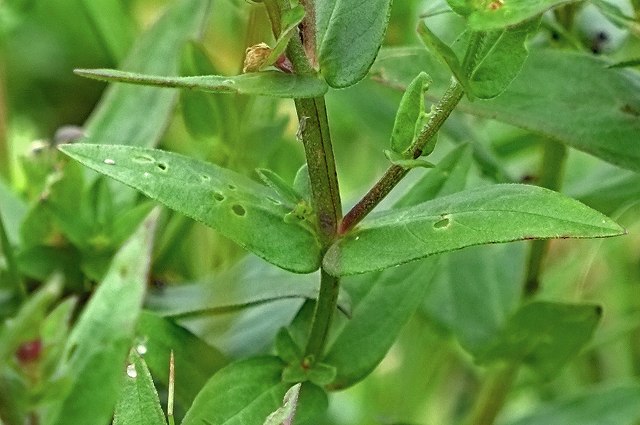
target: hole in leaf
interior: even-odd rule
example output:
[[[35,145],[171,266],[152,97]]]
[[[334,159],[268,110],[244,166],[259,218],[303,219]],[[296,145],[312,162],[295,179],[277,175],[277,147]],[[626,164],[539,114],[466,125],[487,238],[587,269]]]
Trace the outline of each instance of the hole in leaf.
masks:
[[[448,227],[450,224],[450,219],[446,217],[445,217],[440,220],[434,223],[433,226],[436,229],[442,229]]]
[[[201,177],[202,180],[204,181],[208,181],[212,178],[211,177],[205,174],[202,174]]]
[[[232,184],[229,184],[228,187],[230,190],[236,190],[236,186]]]
[[[133,161],[139,163],[152,163],[155,161],[154,158],[151,157],[147,155],[136,155],[135,157],[134,155]]]
[[[163,163],[159,163],[161,162],[157,163],[157,167],[162,171],[166,171],[168,168],[167,164]]]
[[[232,210],[236,215],[241,216],[245,216],[246,212],[245,208],[238,204],[234,204],[232,207]]]
[[[223,201],[225,199],[224,195],[218,192],[214,192],[213,196],[215,200],[219,201]]]

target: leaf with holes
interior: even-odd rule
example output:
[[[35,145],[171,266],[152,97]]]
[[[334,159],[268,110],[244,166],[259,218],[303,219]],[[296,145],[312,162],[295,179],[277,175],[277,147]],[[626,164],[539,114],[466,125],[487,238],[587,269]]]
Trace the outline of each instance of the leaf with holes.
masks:
[[[548,379],[554,376],[562,367],[565,363],[578,354],[591,338],[602,316],[602,308],[596,305],[586,304],[568,304],[545,302],[533,302],[522,307],[507,321],[505,326],[488,347],[476,356],[477,362],[485,364],[500,361],[507,361],[513,363],[522,362],[530,366]]]
[[[60,146],[62,151],[90,168],[124,183],[176,210],[215,229],[255,254],[280,267],[297,273],[308,273],[316,270],[320,263],[320,249],[315,234],[302,224],[285,222],[284,218],[289,212],[275,192],[239,174],[217,166],[173,153],[157,150],[133,147],[73,144]]]
[[[342,0],[336,2],[327,21],[321,25],[326,25],[326,32],[320,36],[322,40],[319,50],[319,60],[321,72],[330,86],[337,88],[344,88],[352,85],[364,78],[375,59],[382,42],[389,20],[392,0]]]
[[[354,230],[331,246],[324,259],[324,265],[327,271],[335,275],[347,275],[383,269],[431,255],[463,248],[467,246],[527,239],[574,237],[578,238],[614,236],[624,234],[624,229],[602,214],[558,193],[538,187],[512,184],[476,188],[433,200],[411,207],[386,211],[373,215]]]
[[[62,378],[65,384],[48,405],[44,425],[75,425],[86,424],[88,416],[95,425],[109,423],[117,400],[124,373],[127,355],[133,340],[135,324],[141,310],[148,274],[155,223],[158,215],[156,210],[117,253],[106,276],[87,304],[68,338],[63,354],[66,359],[57,372]]]
[[[251,95],[260,95],[285,98],[304,98],[321,96],[326,93],[328,87],[325,82],[318,78],[306,75],[289,74],[277,71],[271,71],[255,72],[233,76],[208,75],[204,76],[176,77],[143,74],[109,69],[75,69],[75,73],[84,77],[113,82],[120,82],[141,85],[198,90],[214,93],[229,93]]]
[[[113,425],[166,425],[166,420],[160,404],[159,398],[150,373],[144,360],[134,349],[130,354],[124,383],[120,394],[120,398],[115,408]]]
[[[284,365],[278,358],[265,356],[243,360],[233,363],[218,372],[209,380],[185,415],[182,425],[262,425],[270,414],[279,408],[290,384],[282,381],[281,376]],[[313,420],[327,408],[327,395],[319,387],[306,383],[302,387],[295,422],[300,425],[318,423]]]

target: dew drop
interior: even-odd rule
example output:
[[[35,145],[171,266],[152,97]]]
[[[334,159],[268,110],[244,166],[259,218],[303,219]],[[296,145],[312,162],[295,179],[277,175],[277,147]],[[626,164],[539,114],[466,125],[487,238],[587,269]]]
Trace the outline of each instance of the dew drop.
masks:
[[[147,172],[146,172],[142,175],[146,178],[147,178],[151,176],[151,174]]]
[[[218,192],[214,192],[213,196],[215,200],[219,201],[223,201],[225,199],[224,195]]]
[[[232,207],[233,212],[237,215],[240,216],[245,216],[246,212],[245,208],[238,204],[234,204]]]
[[[142,343],[139,343],[136,347],[136,352],[140,355],[142,356],[146,354],[148,350],[146,345]]]
[[[110,165],[115,165],[115,161],[112,159],[105,159],[104,162],[105,164]]]
[[[360,239],[360,236],[356,236],[355,241],[356,239],[356,241]]]
[[[128,376],[131,378],[136,378],[137,376],[137,372],[134,364],[129,364],[127,367],[126,372],[127,376]]]

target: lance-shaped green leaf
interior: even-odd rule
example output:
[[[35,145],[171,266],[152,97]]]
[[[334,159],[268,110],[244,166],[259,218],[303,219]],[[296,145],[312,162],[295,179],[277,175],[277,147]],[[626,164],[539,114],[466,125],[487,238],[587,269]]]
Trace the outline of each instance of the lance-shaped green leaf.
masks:
[[[397,111],[391,137],[391,147],[393,151],[399,154],[403,154],[409,147],[421,131],[426,118],[424,94],[428,89],[431,79],[426,73],[420,72],[407,88],[402,98]]]
[[[485,31],[505,28],[519,23],[560,5],[577,1],[575,0],[483,0],[479,1],[473,0],[448,0],[450,4],[455,3],[465,3],[463,7],[458,7],[453,10],[460,11],[466,11],[468,15],[468,23],[471,29],[477,31]]]
[[[116,405],[114,416],[113,425],[166,425],[166,420],[160,404],[159,398],[150,373],[144,360],[135,350],[132,350],[129,357],[129,361],[126,370],[126,376],[120,394],[120,398]]]
[[[420,304],[436,270],[437,259],[433,258],[396,269],[386,270],[374,281],[374,285],[354,309],[352,317],[343,328],[330,348],[323,362],[335,367],[337,371],[336,377],[330,385],[331,389],[339,389],[351,386],[363,379],[372,372],[388,352],[400,331]],[[371,286],[371,282],[367,282],[367,286]]]
[[[65,384],[47,408],[44,425],[76,425],[85,424],[89,416],[93,424],[99,425],[109,423],[117,400],[126,365],[126,359],[133,340],[135,325],[140,312],[148,275],[154,229],[158,213],[153,213],[117,253],[106,276],[92,296],[68,338],[64,353],[66,360],[57,372],[62,376]]]
[[[136,350],[144,355],[146,363],[153,374],[155,379],[166,386],[169,381],[169,364],[170,354],[173,350],[176,374],[175,391],[175,398],[180,405],[186,409],[190,405],[209,377],[227,364],[228,362],[223,354],[197,337],[189,331],[168,319],[159,316],[151,312],[143,311],[139,320],[136,333]]]
[[[324,265],[327,271],[335,275],[346,275],[383,269],[431,255],[474,245],[540,238],[579,238],[612,236],[624,234],[624,229],[607,217],[570,198],[546,189],[533,186],[515,185],[496,185],[468,190],[430,201],[411,207],[386,211],[373,215],[354,230],[331,246],[324,259]]]
[[[110,54],[112,58],[118,61],[123,59],[133,41],[135,33],[135,24],[132,14],[128,13],[123,2],[115,2],[108,0],[82,0],[81,5],[84,9],[93,27],[95,27],[97,34]]]
[[[164,132],[173,111],[177,95],[176,91],[159,91],[152,88],[121,85],[114,85],[108,89],[99,104],[85,124],[85,130],[92,143],[109,144],[122,144],[142,146],[154,146]],[[135,72],[173,76],[178,75],[181,51],[187,40],[198,39],[208,13],[210,0],[182,0],[177,2],[145,33],[137,41],[134,47],[122,64],[120,68]],[[145,119],[140,119],[141,110],[145,113]]]
[[[320,260],[320,250],[315,235],[306,227],[297,223],[288,223],[283,219],[289,211],[271,190],[239,174],[217,166],[173,153],[157,150],[133,147],[73,144],[61,146],[61,150],[90,168],[124,183],[178,211],[217,230],[253,253],[282,268],[301,273],[312,272],[318,268]]]
[[[490,363],[501,360],[516,363],[522,362],[532,367],[546,378],[550,378],[560,370],[565,363],[578,354],[591,338],[602,315],[602,308],[596,305],[588,304],[566,304],[546,302],[533,302],[520,308],[488,347],[475,358],[480,363]]]
[[[331,15],[326,25],[326,31],[322,37],[322,41],[319,51],[319,60],[321,72],[330,86],[337,88],[344,88],[352,85],[364,78],[375,59],[382,42],[389,20],[392,0],[371,0],[364,2],[357,0],[338,0],[332,10]]]
[[[608,424],[623,425],[632,425],[637,423],[640,418],[640,384],[635,382],[625,384],[598,388],[570,398],[546,403],[534,408],[532,413],[514,420],[506,421],[503,425],[538,425],[561,424],[600,425]]]
[[[325,82],[313,76],[283,73],[278,71],[268,71],[244,74],[233,76],[219,76],[215,75],[182,77],[175,77],[151,75],[107,69],[76,69],[75,73],[85,77],[108,81],[171,88],[178,88],[198,90],[216,93],[229,93],[253,95],[261,95],[285,98],[304,98],[320,96],[327,92],[328,87]]]
[[[451,47],[450,47],[431,31],[427,26],[423,20],[418,25],[417,31],[423,44],[436,56],[449,67],[451,72],[462,86],[468,89],[469,85],[468,78],[463,71],[462,66],[456,54]]]
[[[540,19],[532,19],[515,26],[487,33],[482,48],[478,53],[479,59],[478,64],[471,74],[469,84],[473,95],[482,99],[489,99],[497,96],[504,91],[519,73],[528,55],[528,50],[525,44],[529,35],[537,31]]]
[[[182,425],[263,425],[265,420],[270,414],[278,409],[290,384],[281,381],[281,376],[284,365],[277,357],[256,357],[234,363],[219,371],[209,380],[185,415]],[[295,424],[314,424],[313,419],[325,410],[328,404],[326,394],[319,387],[306,383],[301,388]]]

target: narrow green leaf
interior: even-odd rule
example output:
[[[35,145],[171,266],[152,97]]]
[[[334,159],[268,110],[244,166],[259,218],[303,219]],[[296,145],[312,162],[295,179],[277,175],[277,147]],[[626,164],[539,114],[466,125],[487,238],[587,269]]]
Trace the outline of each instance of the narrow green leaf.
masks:
[[[489,99],[497,96],[503,92],[520,72],[528,54],[526,43],[528,37],[537,31],[540,19],[534,19],[501,30],[488,33],[485,37],[485,41],[479,54],[480,58],[478,64],[471,74],[469,85],[473,95],[482,99]]]
[[[305,14],[305,8],[301,5],[296,5],[296,6],[284,12],[281,18],[281,26],[280,33],[269,55],[260,69],[261,70],[274,64],[277,60],[285,51],[290,39],[298,29],[298,27],[304,18]]]
[[[463,71],[462,66],[455,52],[429,29],[424,21],[420,21],[417,30],[421,40],[426,47],[437,57],[448,66],[451,72],[462,86],[468,89],[469,85],[468,78]]]
[[[177,94],[174,90],[160,91],[152,88],[115,85],[107,90],[98,106],[85,124],[85,130],[91,143],[110,144],[122,144],[142,146],[154,146],[164,132],[173,111]],[[175,3],[149,30],[140,37],[120,68],[135,72],[172,76],[178,75],[181,52],[184,45],[189,39],[198,39],[208,13],[210,0],[180,0]],[[145,119],[140,118],[141,111],[144,111]]]
[[[271,170],[267,169],[257,169],[256,171],[264,184],[270,187],[285,201],[294,206],[300,201],[302,200],[302,196],[288,183],[280,176]]]
[[[110,269],[86,306],[67,340],[64,355],[67,360],[58,371],[66,383],[46,409],[45,425],[76,425],[85,424],[89,416],[93,425],[109,424],[118,395],[128,350],[132,343],[135,325],[141,308],[149,266],[156,213],[153,213],[115,256]]]
[[[160,76],[106,69],[77,69],[73,72],[79,75],[100,80],[169,88],[178,88],[198,90],[216,93],[229,93],[253,95],[261,95],[286,98],[304,98],[321,96],[327,91],[328,87],[323,81],[313,76],[283,73],[278,71],[267,71],[243,74],[234,76],[219,76],[215,75],[184,77],[178,77]]]
[[[27,205],[12,190],[1,178],[0,181],[0,205],[2,206],[0,209],[0,214],[5,225],[5,228],[9,242],[13,245],[17,245],[20,241],[19,229],[20,225],[27,213]]]
[[[640,419],[640,386],[637,382],[605,388],[599,388],[567,399],[546,403],[536,407],[532,413],[518,419],[504,422],[503,425],[539,425],[562,424],[599,425],[635,425]]]
[[[472,161],[471,150],[469,145],[462,145],[455,148],[444,157],[433,169],[428,171],[422,178],[412,185],[408,192],[394,204],[394,208],[399,208],[413,206],[437,197],[449,195],[462,190],[466,185],[467,177]]]
[[[406,265],[398,269],[386,270],[371,284],[369,276],[366,283],[371,289],[355,306],[352,317],[343,328],[328,351],[323,361],[337,369],[337,376],[329,386],[333,389],[341,389],[353,385],[366,377],[382,360],[392,345],[400,331],[422,301],[425,293],[435,273],[437,260],[432,258],[414,264]]]
[[[14,249],[9,239],[7,229],[2,214],[2,208],[0,208],[0,254],[6,266],[6,280],[3,284],[0,290],[4,291],[8,291],[7,296],[17,301],[25,298],[27,294],[19,272],[18,265]],[[0,314],[0,320],[2,317]]]
[[[319,60],[321,72],[330,86],[337,88],[344,88],[352,85],[364,78],[374,61],[382,42],[389,20],[392,0],[372,0],[365,2],[357,0],[337,0],[327,23],[326,32],[322,37],[322,43],[319,50]]]
[[[176,318],[226,313],[235,310],[287,298],[317,299],[319,279],[316,274],[300,275],[287,272],[262,261],[257,261],[255,257],[241,262],[229,270],[218,274],[209,281],[166,288],[158,294],[151,294],[147,299],[146,307],[161,315]],[[338,306],[346,315],[350,314],[350,301],[345,291],[339,293]]]
[[[332,245],[325,257],[323,263],[327,271],[336,275],[346,275],[383,269],[435,254],[462,248],[467,246],[527,239],[576,237],[577,238],[614,236],[624,234],[624,229],[602,214],[558,193],[540,187],[513,184],[482,187],[440,198],[411,207],[387,211],[372,215],[353,231]]]
[[[132,14],[127,11],[123,3],[118,1],[104,0],[82,0],[81,4],[87,15],[98,36],[113,59],[119,61],[123,59],[133,42],[135,31],[135,24],[132,18]]]
[[[132,350],[129,356],[129,360],[126,370],[126,376],[120,394],[120,398],[116,405],[113,422],[113,425],[166,425],[166,420],[160,404],[159,398],[150,373],[144,360],[135,350]]]
[[[224,368],[213,376],[198,395],[185,416],[182,425],[262,425],[269,414],[278,409],[283,398],[290,385],[280,380],[283,366],[280,360],[274,357],[256,357],[234,363]],[[295,424],[313,424],[313,418],[327,408],[327,395],[319,388],[310,384],[304,384],[300,393],[299,405]]]
[[[145,360],[156,380],[167,386],[169,381],[169,365],[170,351],[174,352],[176,374],[175,391],[175,397],[179,404],[186,409],[190,406],[197,394],[206,382],[207,378],[227,364],[227,360],[223,354],[197,337],[188,330],[169,320],[147,311],[143,311],[140,317],[136,331],[136,341],[135,348],[140,353],[144,353]]]
[[[464,349],[473,354],[477,354],[486,349],[491,342],[500,332],[520,301],[526,263],[526,244],[522,242],[505,244],[471,247],[441,255],[437,277],[429,287],[424,298],[423,311],[436,323],[453,334]]]
[[[490,363],[498,361],[507,361],[513,363],[523,362],[537,371],[547,379],[552,377],[589,342],[602,316],[602,308],[596,305],[584,304],[566,304],[546,302],[533,302],[522,307],[507,321],[506,326],[487,348],[475,358],[480,363]]]
[[[472,10],[468,17],[468,23],[471,29],[477,31],[487,31],[505,28],[519,23],[560,5],[577,1],[575,0],[485,0],[480,1],[470,0],[465,0],[467,5],[471,6]]]
[[[131,186],[148,196],[161,202],[171,208],[212,227],[253,253],[282,268],[300,273],[314,272],[319,266],[320,258],[319,246],[314,234],[306,227],[301,224],[285,222],[284,217],[289,211],[274,198],[270,190],[241,175],[214,165],[165,151],[132,147],[73,144],[60,146],[61,150],[90,168]]]
[[[407,88],[402,98],[397,111],[391,137],[391,147],[393,151],[399,154],[404,154],[419,133],[422,129],[423,120],[422,117],[426,115],[425,108],[424,94],[428,89],[431,79],[426,73],[420,72]]]

